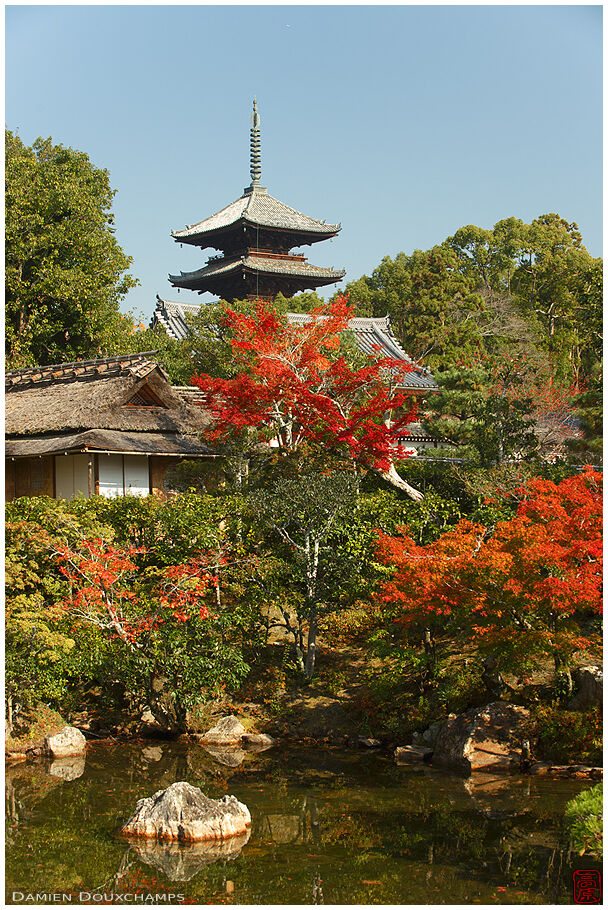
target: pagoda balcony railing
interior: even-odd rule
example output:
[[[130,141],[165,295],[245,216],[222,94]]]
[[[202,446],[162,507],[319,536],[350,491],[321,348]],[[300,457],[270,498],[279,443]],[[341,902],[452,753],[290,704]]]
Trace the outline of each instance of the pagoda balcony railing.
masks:
[[[280,260],[297,261],[307,261],[307,259],[304,255],[298,254],[280,253],[270,250],[265,250],[257,248],[259,249],[247,249],[247,255],[260,258],[268,258]]]
[[[282,261],[289,261],[306,262],[308,258],[300,254],[278,253],[272,250],[252,249],[249,248],[244,250],[230,252],[225,255],[221,254],[212,255],[206,261],[208,265],[220,261],[225,261],[226,263],[233,262],[246,257],[272,259]]]

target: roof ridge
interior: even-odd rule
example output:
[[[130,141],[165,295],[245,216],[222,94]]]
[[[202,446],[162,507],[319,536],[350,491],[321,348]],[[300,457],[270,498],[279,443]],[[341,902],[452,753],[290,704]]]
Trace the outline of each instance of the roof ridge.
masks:
[[[53,370],[72,369],[80,367],[85,367],[108,363],[116,363],[128,360],[138,360],[147,358],[151,355],[156,355],[158,351],[154,350],[152,351],[143,352],[132,354],[120,355],[104,358],[67,362],[57,364],[43,365],[35,365],[31,367],[26,367],[10,371],[6,371],[5,376],[10,377],[18,375],[22,375],[29,372],[40,372]]]
[[[111,378],[128,371],[140,380],[156,369],[167,375],[157,361],[150,359],[149,355],[158,353],[155,351],[84,361],[77,361],[53,365],[31,367],[5,373],[5,386],[7,391],[19,388],[30,388],[36,385],[65,381],[74,381],[95,378]]]

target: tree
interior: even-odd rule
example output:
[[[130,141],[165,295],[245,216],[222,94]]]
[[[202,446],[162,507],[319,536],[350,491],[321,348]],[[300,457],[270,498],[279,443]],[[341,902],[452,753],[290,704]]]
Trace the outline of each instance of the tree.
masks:
[[[149,568],[143,572],[135,560],[143,548],[117,546],[101,539],[81,540],[77,550],[65,543],[55,542],[54,553],[61,573],[70,583],[70,592],[54,605],[53,611],[69,617],[74,626],[91,626],[119,645],[119,665],[126,682],[131,675],[159,722],[175,729],[184,729],[188,707],[227,683],[238,685],[248,670],[239,649],[226,645],[222,633],[222,618],[211,612],[206,602],[207,593],[218,585],[217,570],[226,560],[217,554],[195,553],[183,564]],[[160,679],[167,699],[159,698],[156,684]]]
[[[567,383],[576,382],[587,376],[601,355],[602,261],[591,256],[584,247],[578,226],[553,213],[541,215],[528,224],[519,219],[510,218],[497,222],[491,232],[472,225],[461,228],[444,243],[457,254],[460,270],[489,304],[501,299],[511,299],[552,360],[554,375]]]
[[[262,302],[257,302],[255,315],[239,314],[227,308],[225,318],[233,333],[231,344],[236,374],[231,379],[218,379],[205,374],[192,380],[203,391],[205,404],[215,419],[209,437],[217,440],[255,427],[280,454],[294,453],[305,443],[356,463],[376,473],[414,499],[421,496],[399,476],[392,461],[400,452],[397,440],[404,425],[412,419],[413,411],[407,395],[399,389],[399,378],[412,369],[411,364],[389,359],[377,359],[358,369],[352,369],[339,353],[340,333],[346,328],[352,311],[344,296],[335,301],[312,311],[310,320],[303,326],[290,325]],[[400,411],[402,415],[393,420],[394,411]]]
[[[453,251],[443,246],[436,246],[427,252],[417,250],[410,256],[400,252],[393,260],[387,256],[373,273],[347,285],[347,292],[359,315],[381,317],[389,314],[396,333],[410,356],[417,361],[424,359],[432,368],[445,359],[476,349],[481,342],[479,323],[483,310],[483,303],[471,280],[459,271],[457,257]]]
[[[307,471],[299,476],[286,477],[279,480],[268,490],[255,492],[252,503],[284,546],[283,557],[292,568],[296,584],[293,618],[287,601],[283,599],[280,607],[286,629],[293,637],[299,667],[309,680],[315,671],[319,614],[336,608],[336,592],[332,582],[332,573],[335,536],[344,520],[356,508],[358,484],[354,472],[323,473]],[[305,624],[307,628],[306,646],[304,643]]]
[[[432,409],[426,414],[425,424],[434,437],[468,449],[472,461],[488,467],[527,454],[536,449],[533,414],[534,402],[528,382],[521,381],[528,376],[525,365],[513,357],[505,356],[498,360],[486,356],[470,358],[467,363],[463,358],[457,365],[435,373],[441,391],[429,402]]]
[[[568,440],[567,445],[573,457],[577,460],[586,463],[601,463],[603,448],[603,398],[602,363],[600,360],[591,371],[588,381],[579,391],[573,402],[576,417],[580,423],[581,432],[578,438]]]
[[[383,585],[383,600],[392,607],[406,629],[428,630],[429,648],[439,632],[447,628],[475,646],[479,654],[491,658],[498,669],[520,672],[536,666],[540,657],[552,657],[557,673],[569,674],[569,665],[573,652],[588,645],[575,618],[586,611],[601,613],[602,552],[601,539],[601,475],[589,468],[583,474],[564,479],[558,484],[536,477],[518,491],[520,501],[515,516],[498,523],[492,532],[465,520],[427,547],[420,547],[406,534],[399,536],[379,535],[379,554],[386,565],[393,567],[394,577]]]
[[[95,167],[85,153],[54,144],[51,139],[37,139],[32,147],[25,146],[19,137],[7,130],[6,135],[6,330],[7,364],[11,367],[104,356],[112,352],[121,338],[134,332],[133,321],[119,312],[119,301],[137,282],[126,272],[132,260],[122,251],[114,235],[114,217],[110,210],[115,191],[110,188],[108,171]]]

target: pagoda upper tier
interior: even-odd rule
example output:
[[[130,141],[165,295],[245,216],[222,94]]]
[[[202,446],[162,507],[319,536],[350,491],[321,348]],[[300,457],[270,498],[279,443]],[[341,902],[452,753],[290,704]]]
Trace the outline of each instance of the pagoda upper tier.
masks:
[[[229,301],[246,298],[273,299],[279,292],[288,298],[299,292],[334,283],[344,277],[345,271],[314,266],[302,255],[291,254],[292,249],[335,237],[340,229],[340,224],[328,224],[305,215],[274,198],[260,184],[261,170],[260,159],[259,114],[254,100],[251,135],[251,183],[239,198],[214,215],[178,231],[172,231],[172,236],[177,242],[221,251],[223,255],[211,257],[205,266],[195,271],[168,276],[174,287],[184,288],[202,293],[207,291]]]

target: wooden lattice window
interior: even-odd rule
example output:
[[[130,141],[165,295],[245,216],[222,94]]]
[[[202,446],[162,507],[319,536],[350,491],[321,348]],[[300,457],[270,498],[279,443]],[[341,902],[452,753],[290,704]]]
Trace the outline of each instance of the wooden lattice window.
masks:
[[[44,490],[45,486],[45,466],[41,458],[31,459],[29,464],[30,472],[30,490],[34,492],[39,492]]]
[[[142,386],[129,400],[126,404],[127,407],[135,407],[139,408],[146,407],[166,407],[148,386]]]

